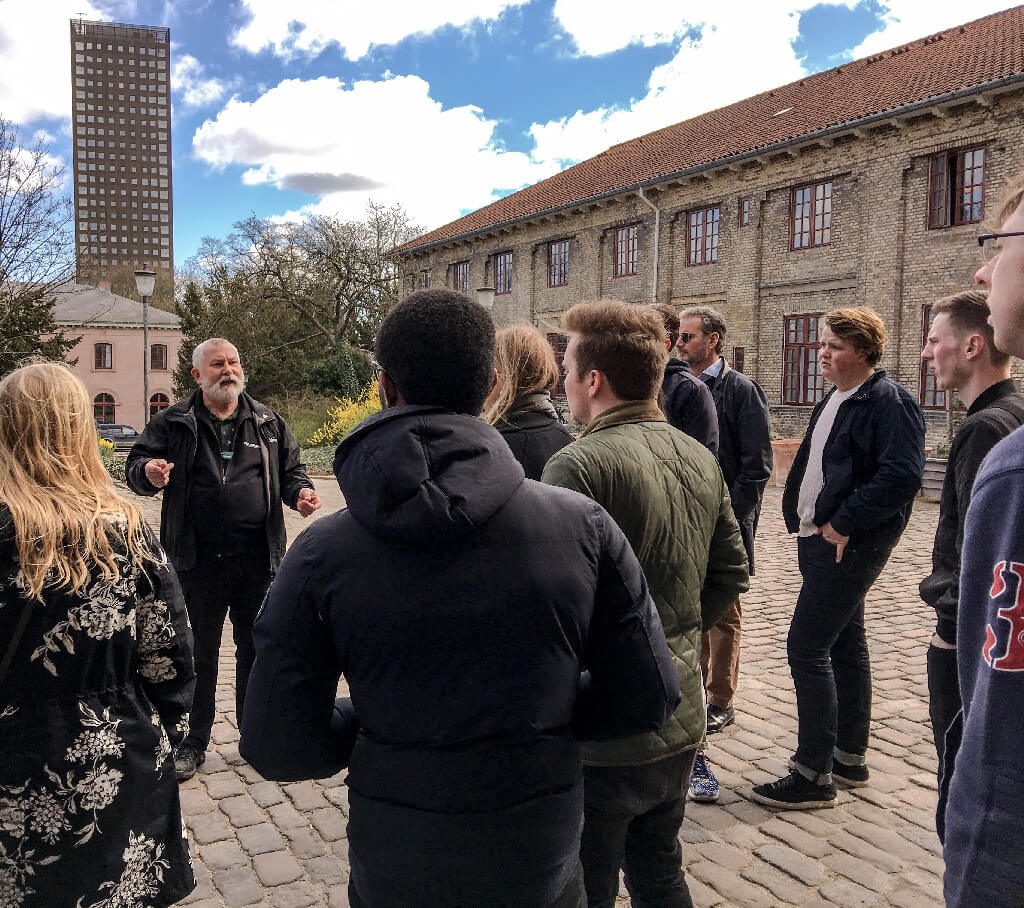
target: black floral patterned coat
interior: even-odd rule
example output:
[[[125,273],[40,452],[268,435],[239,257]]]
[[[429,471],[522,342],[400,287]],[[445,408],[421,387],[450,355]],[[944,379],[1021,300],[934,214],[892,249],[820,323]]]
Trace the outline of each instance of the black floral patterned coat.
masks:
[[[186,896],[195,885],[181,814],[171,748],[185,736],[194,683],[191,633],[177,580],[158,542],[150,537],[154,561],[141,573],[121,556],[122,579],[114,583],[96,571],[78,595],[44,589],[44,602],[35,604],[9,673],[0,686],[0,907],[146,908],[168,905]],[[0,502],[0,655],[5,652],[25,603],[10,514]]]

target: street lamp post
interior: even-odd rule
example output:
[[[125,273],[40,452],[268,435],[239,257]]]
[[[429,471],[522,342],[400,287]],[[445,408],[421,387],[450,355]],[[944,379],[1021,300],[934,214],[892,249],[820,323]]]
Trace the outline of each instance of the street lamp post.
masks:
[[[142,300],[143,310],[143,392],[144,416],[142,424],[143,428],[148,424],[149,414],[149,356],[148,329],[149,299],[152,295],[154,290],[156,274],[144,266],[134,272],[137,290]]]

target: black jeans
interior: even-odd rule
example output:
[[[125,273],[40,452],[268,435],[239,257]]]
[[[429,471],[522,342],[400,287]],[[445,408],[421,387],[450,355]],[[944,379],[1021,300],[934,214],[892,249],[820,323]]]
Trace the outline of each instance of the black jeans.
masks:
[[[583,874],[582,867],[580,867],[567,884],[561,895],[550,905],[542,906],[536,906],[536,908],[587,908],[583,886]],[[369,904],[361,897],[350,878],[348,885],[348,892],[350,908],[370,908]],[[500,896],[495,900],[495,904],[505,904],[500,900]]]
[[[863,757],[868,746],[872,690],[869,657],[864,624],[865,595],[885,565],[892,548],[879,549],[867,543],[845,549],[842,563],[835,563],[836,548],[819,535],[798,538],[799,566],[803,579],[787,640],[788,657],[796,692],[799,728],[796,763],[816,773],[830,773],[835,750]]]
[[[682,867],[682,851],[678,836],[685,810],[685,795],[696,754],[695,750],[650,764],[628,767],[584,767],[584,823],[581,852],[588,908],[613,908],[618,891],[619,867],[624,869],[626,886],[635,908],[692,908],[692,902]]]
[[[945,649],[929,645],[927,656],[927,672],[929,695],[929,709],[934,741],[938,758],[938,779],[942,779],[945,742],[945,735],[955,717],[962,707],[958,680],[957,651],[953,649]]]
[[[240,728],[248,678],[255,658],[252,636],[252,626],[271,580],[266,552],[202,560],[193,570],[178,573],[194,638],[196,686],[187,741],[203,752],[208,747],[214,718],[220,642],[226,615],[230,617],[235,648],[236,674],[236,720]]]

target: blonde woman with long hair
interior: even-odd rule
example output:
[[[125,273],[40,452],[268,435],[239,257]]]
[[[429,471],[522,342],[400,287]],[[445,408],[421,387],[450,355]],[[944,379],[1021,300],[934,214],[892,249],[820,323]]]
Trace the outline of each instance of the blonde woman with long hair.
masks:
[[[38,363],[17,369],[0,381],[0,904],[20,906],[165,906],[184,898],[195,886],[182,821],[171,748],[184,737],[194,684],[190,630],[174,573],[135,505],[119,497],[101,462],[90,402],[83,384],[62,364]]]
[[[527,478],[539,480],[546,462],[554,453],[573,441],[573,435],[562,423],[551,399],[551,393],[557,385],[559,374],[553,351],[541,333],[531,326],[518,325],[499,331],[496,336],[495,363],[495,383],[485,403],[483,418],[502,434],[514,455],[523,467]]]

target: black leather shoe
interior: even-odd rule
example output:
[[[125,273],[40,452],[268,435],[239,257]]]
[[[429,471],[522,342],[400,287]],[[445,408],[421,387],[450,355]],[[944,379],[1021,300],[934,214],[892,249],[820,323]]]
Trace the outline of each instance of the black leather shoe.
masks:
[[[195,775],[199,766],[205,762],[205,752],[188,743],[183,743],[177,749],[174,756],[174,761],[176,776],[178,782],[186,781]]]
[[[709,704],[707,707],[707,734],[712,734],[720,732],[725,728],[735,722],[735,710],[731,707],[722,708]]]

